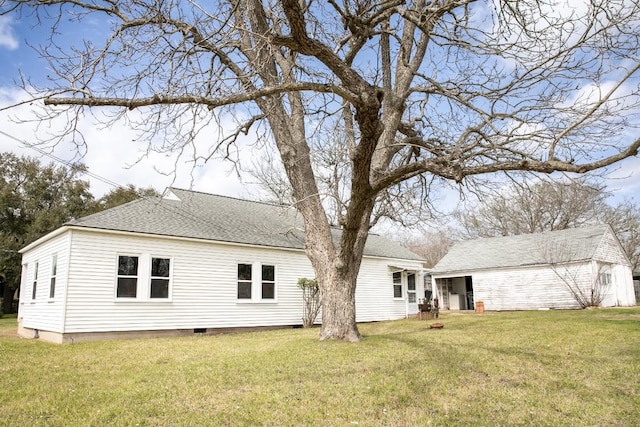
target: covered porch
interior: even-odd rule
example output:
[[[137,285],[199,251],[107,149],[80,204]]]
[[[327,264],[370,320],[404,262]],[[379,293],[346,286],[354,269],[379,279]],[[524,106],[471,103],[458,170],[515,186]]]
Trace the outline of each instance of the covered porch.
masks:
[[[432,280],[433,298],[438,297],[440,310],[475,310],[473,282],[472,276],[456,276],[450,277],[433,275]]]

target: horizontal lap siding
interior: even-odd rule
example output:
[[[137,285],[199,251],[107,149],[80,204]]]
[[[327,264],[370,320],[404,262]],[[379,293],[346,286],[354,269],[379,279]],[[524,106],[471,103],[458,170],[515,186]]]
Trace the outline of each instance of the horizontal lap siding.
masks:
[[[63,332],[64,307],[64,296],[66,284],[69,240],[70,232],[65,232],[23,255],[22,264],[27,263],[27,271],[22,272],[19,312],[18,316],[22,323],[22,327],[57,332]],[[50,284],[52,268],[52,254],[57,254],[57,265],[55,295],[53,299],[49,298],[50,292]],[[38,261],[38,274],[36,299],[32,301],[32,290],[34,275],[34,266]]]
[[[393,279],[390,264],[394,264],[394,262],[386,259],[364,258],[362,264],[358,277],[358,281],[356,291],[356,318],[358,322],[390,320],[405,318],[407,314],[407,309],[406,300],[394,299],[393,292]],[[416,294],[418,299],[423,294],[423,288],[417,284]],[[413,266],[417,272],[421,269],[421,263],[417,263]],[[406,298],[406,286],[403,286],[403,297]],[[408,262],[404,260],[404,265]]]
[[[546,308],[577,308],[578,304],[566,285],[557,274],[576,274],[576,280],[584,283],[591,280],[591,264],[583,264],[564,267],[559,267],[558,273],[547,267],[536,267],[516,269],[509,269],[479,272],[473,272],[474,301],[484,301],[486,310],[532,310]]]
[[[277,249],[248,247],[172,239],[75,231],[73,240],[70,284],[65,333],[86,332],[272,326],[302,324],[302,292],[296,287],[299,277],[315,277],[310,263],[303,251],[286,251]],[[123,301],[115,298],[117,255],[147,255],[172,258],[172,301]],[[401,306],[393,301],[393,289],[387,261],[378,259],[363,259],[357,294],[359,321],[378,320],[404,317],[404,301]],[[255,262],[276,266],[277,303],[265,302],[249,303],[237,301],[237,264]]]
[[[602,306],[634,306],[636,303],[631,268],[625,265],[610,265],[606,264],[600,266],[601,271],[611,273],[611,282],[610,286],[604,289],[605,296],[602,302]]]
[[[297,287],[297,280],[302,275],[313,276],[310,263],[302,252],[290,252],[274,250],[144,237],[112,235],[82,232],[76,234],[73,243],[72,281],[68,298],[67,332],[181,329],[240,327],[300,324],[302,316],[301,292]],[[116,272],[116,262],[118,254],[145,254],[172,258],[172,301],[123,301],[115,298]],[[237,263],[251,263],[256,261],[277,266],[277,303],[266,302],[250,303],[236,302]]]
[[[594,258],[595,260],[614,264],[629,265],[629,262],[618,242],[611,232],[606,232],[595,251]]]

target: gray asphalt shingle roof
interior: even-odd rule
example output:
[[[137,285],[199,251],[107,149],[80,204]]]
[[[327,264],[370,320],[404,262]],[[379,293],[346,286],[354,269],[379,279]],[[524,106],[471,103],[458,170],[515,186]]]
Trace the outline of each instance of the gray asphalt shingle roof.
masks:
[[[173,198],[143,198],[111,209],[69,222],[67,225],[100,229],[180,237],[263,246],[299,249],[304,249],[304,227],[301,217],[294,208],[179,189],[170,188]],[[397,243],[380,236],[372,234],[368,238],[364,255],[401,259],[422,261],[420,257]],[[334,230],[336,237],[340,230]]]
[[[610,230],[609,225],[597,225],[592,226],[533,234],[528,234],[463,241],[455,244],[433,269],[433,274],[495,268],[545,264],[551,262],[568,262],[592,259],[605,233]]]

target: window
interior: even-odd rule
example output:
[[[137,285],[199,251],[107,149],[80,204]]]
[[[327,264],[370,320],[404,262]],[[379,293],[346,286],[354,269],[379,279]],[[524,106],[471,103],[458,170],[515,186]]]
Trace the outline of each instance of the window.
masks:
[[[151,281],[150,298],[168,298],[169,296],[170,258],[152,258],[151,275]]]
[[[393,275],[393,284],[394,298],[402,298],[401,272],[394,272]]]
[[[238,264],[238,280],[237,299],[251,299],[252,281],[252,264]]]
[[[275,266],[271,265],[262,265],[262,299],[275,299]]]
[[[137,294],[138,270],[138,256],[118,256],[117,288],[116,296],[119,298],[136,298]]]
[[[609,273],[600,273],[599,276],[600,285],[603,286],[607,286],[611,284],[611,274]]]
[[[50,290],[49,298],[54,298],[55,296],[56,279],[57,273],[57,254],[52,255],[51,268],[50,289]]]
[[[410,303],[416,303],[416,284],[415,275],[416,274],[412,273],[407,275],[407,286],[408,290],[407,295],[409,304]]]
[[[32,292],[32,300],[36,300],[37,286],[38,274],[39,264],[38,262],[35,262],[34,270],[34,274]]]

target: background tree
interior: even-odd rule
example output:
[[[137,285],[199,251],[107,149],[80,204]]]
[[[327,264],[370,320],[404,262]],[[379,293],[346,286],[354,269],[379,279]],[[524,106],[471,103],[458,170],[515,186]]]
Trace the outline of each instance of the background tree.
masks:
[[[547,173],[558,171],[581,173],[603,167],[637,153],[640,141],[622,133],[638,125],[640,46],[636,37],[640,5],[627,0],[601,0],[576,4],[523,0],[515,2],[468,0],[355,0],[351,1],[239,0],[200,2],[194,0],[108,1],[55,0],[43,1],[4,1],[5,13],[35,13],[51,32],[51,44],[42,48],[53,78],[47,88],[33,91],[34,99],[45,99],[46,106],[67,106],[46,110],[48,114],[73,114],[80,120],[86,107],[118,107],[113,119],[127,119],[153,141],[162,140],[160,149],[181,150],[214,125],[235,120],[236,128],[228,131],[206,152],[229,151],[239,135],[250,131],[275,142],[305,226],[307,254],[317,274],[322,303],[321,339],[360,340],[355,313],[356,280],[378,195],[391,186],[435,175],[460,184],[480,174],[519,170]],[[309,138],[323,129],[325,134],[336,128],[345,130],[344,144],[349,154],[348,203],[340,220],[341,236],[334,242],[312,164]],[[57,37],[74,29],[58,27],[70,20],[99,20],[112,29],[105,37],[88,31],[75,32],[91,38],[70,47]],[[82,140],[73,121],[66,129],[76,142]],[[126,111],[145,108],[138,123]]]
[[[401,239],[403,245],[417,254],[424,258],[426,267],[431,268],[435,266],[447,253],[457,238],[458,233],[452,227],[444,227],[436,232],[425,232],[417,236]]]
[[[89,182],[79,179],[83,167],[77,166],[68,168],[51,164],[43,165],[36,159],[21,157],[8,153],[0,153],[0,275],[4,276],[6,282],[3,294],[3,313],[13,313],[12,303],[14,293],[20,283],[21,257],[18,250],[72,218],[86,214],[95,200],[89,191]]]
[[[142,197],[157,196],[157,192],[152,188],[139,189],[132,185],[113,189],[97,200],[90,192],[89,183],[80,178],[84,170],[80,164],[69,167],[44,164],[35,158],[18,157],[10,153],[0,153],[0,274],[5,280],[2,295],[2,313],[13,313],[13,296],[20,283],[21,267],[21,255],[17,252],[25,246],[59,227],[70,220],[113,207]]]
[[[602,212],[609,209],[606,201],[609,196],[603,184],[583,178],[572,180],[529,180],[514,182],[489,196],[485,195],[475,204],[469,204],[456,212],[456,216],[462,226],[464,235],[469,238],[502,236],[558,230],[577,227],[586,224],[597,222]]]
[[[161,195],[153,188],[138,188],[132,184],[115,188],[111,190],[98,199],[91,209],[92,211],[96,212],[108,209],[145,197],[157,197]]]
[[[348,136],[338,130],[325,137],[316,136],[309,141],[311,162],[318,189],[318,193],[330,224],[338,227],[344,221],[347,209],[350,203],[350,192],[351,172],[348,146],[344,142]],[[376,196],[376,203],[370,219],[370,228],[380,223],[395,222],[405,227],[414,226],[434,218],[435,209],[432,205],[433,194],[442,190],[442,182],[436,177],[431,176],[428,183],[425,177],[404,181],[385,189]],[[279,204],[295,204],[293,191],[279,158],[274,158],[272,150],[266,150],[263,157],[255,160],[248,171],[256,180],[260,188],[258,197],[267,202]]]
[[[604,210],[600,215],[601,222],[611,225],[621,243],[631,262],[631,267],[633,272],[640,272],[640,204],[627,200],[619,204]]]
[[[630,260],[634,271],[640,267],[640,206],[630,201],[624,201],[618,204],[610,205],[609,200],[611,196],[604,185],[593,179],[578,178],[570,180],[541,180],[512,183],[493,195],[482,197],[478,202],[470,204],[458,210],[456,216],[461,226],[464,238],[490,237],[542,232],[578,227],[590,224],[609,224],[615,232]]]

